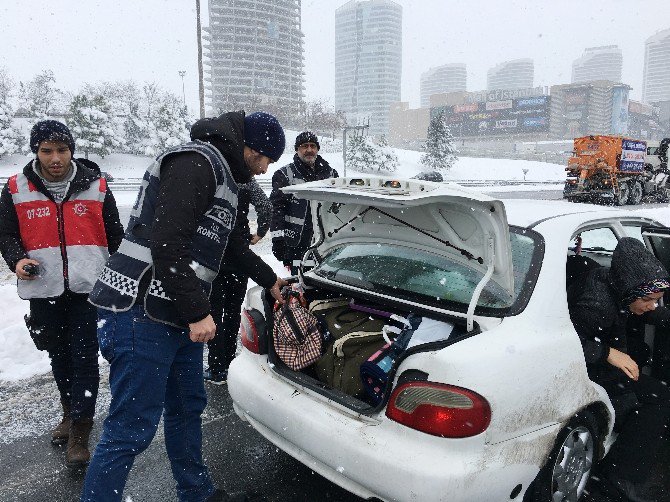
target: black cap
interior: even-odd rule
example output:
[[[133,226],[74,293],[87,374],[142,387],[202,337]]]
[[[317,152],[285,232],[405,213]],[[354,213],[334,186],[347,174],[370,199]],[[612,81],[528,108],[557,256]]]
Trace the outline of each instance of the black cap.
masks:
[[[320,147],[317,136],[312,131],[306,131],[301,133],[296,137],[295,144],[295,150],[297,150],[299,146],[305,143],[312,143],[316,144],[318,150]]]
[[[32,153],[37,153],[40,143],[44,141],[58,141],[66,143],[72,154],[74,154],[75,148],[75,143],[71,133],[67,126],[59,121],[51,120],[46,120],[36,123],[32,128],[30,136],[30,145]]]

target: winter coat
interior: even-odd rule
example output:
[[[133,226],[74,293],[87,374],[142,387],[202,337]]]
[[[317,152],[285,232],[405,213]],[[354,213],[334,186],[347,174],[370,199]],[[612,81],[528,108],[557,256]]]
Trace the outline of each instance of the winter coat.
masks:
[[[23,299],[59,297],[65,290],[77,293],[88,293],[109,255],[118,249],[123,232],[114,198],[105,181],[101,178],[98,166],[91,162],[75,159],[77,169],[62,202],[57,204],[41,179],[33,170],[34,161],[29,162],[20,174],[11,177],[3,189],[0,198],[0,250],[11,271],[15,270],[17,262],[25,258],[33,258],[40,262],[40,274],[35,281],[19,281],[19,294]],[[18,213],[19,209],[31,213],[24,215]]]
[[[590,378],[604,386],[611,393],[619,394],[626,391],[628,378],[622,371],[607,362],[610,347],[628,353],[628,341],[627,324],[631,314],[629,307],[623,301],[627,294],[635,288],[654,279],[664,279],[669,277],[668,273],[661,263],[645,247],[640,241],[632,238],[623,238],[619,242],[612,256],[611,266],[596,268],[587,273],[584,280],[575,282],[568,288],[568,298],[571,319],[580,338]],[[658,308],[639,317],[645,323],[663,327],[670,326],[670,311],[664,307]]]
[[[196,322],[210,314],[208,294],[192,267],[191,244],[200,219],[212,205],[215,195],[217,184],[210,164],[201,154],[191,151],[170,155],[162,163],[160,173],[160,189],[156,198],[153,222],[148,233],[155,277],[160,277],[162,288],[173,301],[175,311],[182,324]],[[220,151],[227,162],[235,183],[247,183],[253,178],[243,159],[244,112],[230,112],[214,119],[199,120],[191,130],[191,139],[206,141]],[[271,287],[276,280],[276,276],[270,267],[248,248],[248,241],[243,238],[240,232],[232,231],[228,237],[223,264],[232,264],[263,287]],[[138,297],[145,297],[152,274],[145,274],[139,284]]]
[[[277,170],[274,174],[272,180],[272,191],[270,197],[272,208],[271,235],[275,257],[286,265],[295,265],[294,261],[300,261],[309,246],[313,235],[312,222],[309,201],[295,197],[291,194],[284,193],[281,188],[288,186],[312,181],[338,177],[338,173],[318,154],[313,169],[302,162],[296,152],[293,162]]]

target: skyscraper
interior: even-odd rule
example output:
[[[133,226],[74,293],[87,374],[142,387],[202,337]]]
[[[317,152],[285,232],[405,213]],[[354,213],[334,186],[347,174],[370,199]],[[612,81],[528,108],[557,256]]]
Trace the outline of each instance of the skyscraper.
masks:
[[[427,71],[422,73],[420,81],[420,94],[421,98],[420,107],[425,108],[430,106],[430,95],[452,92],[462,91],[466,91],[467,76],[466,65],[462,63],[453,63],[431,68]]]
[[[401,95],[402,15],[402,7],[391,0],[352,0],[336,10],[335,17],[335,109],[345,112],[349,121],[353,122],[370,117],[370,135],[389,134],[389,117],[391,104],[400,100]]]
[[[296,109],[303,102],[304,90],[304,63],[300,0],[275,0],[271,2],[260,0],[209,0],[209,27],[205,29],[205,40],[209,61],[205,63],[209,68],[206,80],[210,107],[214,113],[238,109],[253,111],[259,109],[274,111]]]
[[[646,103],[655,103],[663,101],[670,101],[670,29],[666,29],[647,39],[645,45],[645,54],[643,80],[642,101]]]
[[[533,87],[534,77],[534,63],[532,59],[524,58],[503,62],[488,70],[487,77],[487,89],[492,90],[503,89],[507,90],[527,88]]]
[[[606,80],[614,82],[621,82],[622,76],[622,64],[623,58],[621,49],[615,45],[586,48],[582,56],[574,61],[572,67],[572,83],[583,83],[600,80]]]

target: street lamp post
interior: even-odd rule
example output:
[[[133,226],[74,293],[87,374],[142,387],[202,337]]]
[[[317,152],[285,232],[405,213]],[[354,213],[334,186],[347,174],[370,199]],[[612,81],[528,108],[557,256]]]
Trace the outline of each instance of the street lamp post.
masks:
[[[182,86],[183,102],[184,106],[186,106],[185,99],[184,77],[186,73],[186,71],[184,70],[179,70],[178,73],[182,80]]]

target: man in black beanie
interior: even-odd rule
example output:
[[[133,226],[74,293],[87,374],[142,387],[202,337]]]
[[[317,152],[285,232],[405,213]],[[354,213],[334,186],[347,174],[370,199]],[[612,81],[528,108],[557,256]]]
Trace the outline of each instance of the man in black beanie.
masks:
[[[311,243],[313,234],[311,213],[309,201],[284,193],[281,188],[310,181],[338,177],[338,173],[318,154],[320,147],[317,135],[310,131],[306,131],[299,134],[296,138],[294,147],[296,152],[293,161],[275,172],[272,179],[272,191],[270,197],[273,209],[271,224],[272,250],[275,257],[282,262],[293,275],[297,274],[301,259]]]
[[[120,501],[130,469],[136,456],[149,447],[163,415],[166,448],[176,483],[179,500],[208,501],[248,500],[244,495],[234,498],[215,488],[202,457],[201,415],[207,403],[203,377],[203,344],[215,336],[216,329],[209,298],[212,283],[224,262],[250,277],[281,301],[280,288],[287,283],[249,249],[241,233],[235,232],[239,184],[250,182],[254,174],[261,174],[282,155],[285,143],[283,129],[274,116],[259,112],[247,116],[242,112],[228,112],[216,118],[198,120],[191,129],[192,141],[164,152],[147,170],[123,240],[118,252],[109,259],[90,296],[90,301],[97,306],[100,320],[98,334],[102,354],[111,364],[109,377],[112,399],[101,437],[88,470],[81,501]]]
[[[5,260],[18,277],[17,291],[20,297],[30,301],[30,315],[26,320],[29,331],[37,348],[49,354],[53,375],[59,391],[63,414],[61,422],[52,430],[51,441],[55,444],[66,444],[66,463],[72,467],[85,465],[89,459],[88,440],[92,428],[99,383],[98,348],[96,333],[97,311],[86,299],[110,253],[114,253],[120,244],[123,232],[114,198],[97,166],[91,161],[73,158],[76,143],[66,125],[53,119],[35,123],[30,135],[30,148],[37,156],[25,166],[22,172],[10,177],[0,196],[0,249]]]

